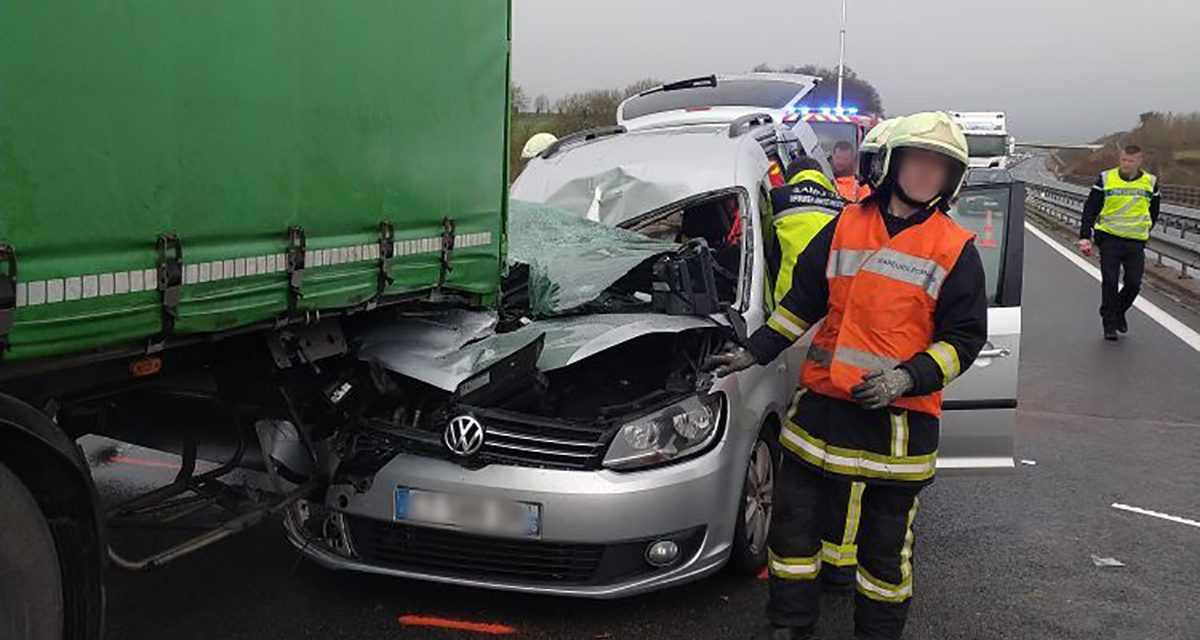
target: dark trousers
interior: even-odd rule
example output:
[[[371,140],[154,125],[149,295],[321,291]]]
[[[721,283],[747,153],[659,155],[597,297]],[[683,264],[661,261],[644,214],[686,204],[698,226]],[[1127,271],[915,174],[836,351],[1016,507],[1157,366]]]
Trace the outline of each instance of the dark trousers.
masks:
[[[824,498],[827,510],[822,515],[824,530],[822,537],[822,573],[836,572],[848,578],[853,578],[857,554],[857,538],[861,517],[861,506],[865,485],[861,482],[837,481],[831,478],[827,484]]]
[[[1139,294],[1144,270],[1144,242],[1116,237],[1098,231],[1095,235],[1100,254],[1102,281],[1102,303],[1099,309],[1105,328],[1113,328],[1133,304]],[[1119,287],[1122,271],[1124,272],[1123,285]]]
[[[769,536],[770,568],[768,619],[775,626],[813,628],[818,620],[821,589],[816,577],[819,573],[822,535],[830,518],[836,518],[829,495],[840,492],[839,485],[848,481],[820,473],[786,454],[775,487],[775,504]],[[878,484],[868,481],[862,494],[858,542],[855,612],[855,635],[860,640],[896,640],[902,636],[912,591],[912,557],[914,541],[912,527],[920,484]]]

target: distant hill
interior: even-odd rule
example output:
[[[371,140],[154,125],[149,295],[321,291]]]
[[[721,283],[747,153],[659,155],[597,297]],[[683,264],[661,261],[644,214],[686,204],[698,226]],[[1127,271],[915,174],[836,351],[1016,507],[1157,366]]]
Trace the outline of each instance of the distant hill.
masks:
[[[1066,173],[1082,175],[1097,174],[1116,165],[1118,148],[1130,144],[1137,144],[1144,148],[1147,158],[1147,169],[1158,176],[1162,184],[1172,184],[1200,186],[1200,113],[1176,114],[1171,113],[1147,112],[1139,116],[1139,125],[1130,131],[1114,133],[1095,141],[1102,149],[1092,152],[1063,152],[1059,154],[1066,167]]]

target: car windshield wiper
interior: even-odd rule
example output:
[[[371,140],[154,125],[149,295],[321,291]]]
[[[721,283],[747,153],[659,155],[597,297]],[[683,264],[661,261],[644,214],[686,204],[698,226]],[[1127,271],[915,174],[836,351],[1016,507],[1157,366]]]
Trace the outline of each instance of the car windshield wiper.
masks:
[[[682,80],[665,84],[660,87],[651,89],[639,94],[643,96],[658,92],[665,92],[704,87],[716,87],[718,83],[717,77],[714,75],[705,76]]]

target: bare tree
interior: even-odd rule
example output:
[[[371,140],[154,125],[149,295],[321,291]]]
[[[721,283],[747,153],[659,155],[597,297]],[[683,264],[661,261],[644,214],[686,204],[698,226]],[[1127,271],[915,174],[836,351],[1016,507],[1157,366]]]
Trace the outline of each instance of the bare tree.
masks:
[[[539,114],[545,114],[550,112],[551,106],[550,99],[545,94],[541,94],[534,100],[534,111]]]
[[[662,81],[654,78],[645,78],[634,83],[625,88],[624,93],[626,97],[632,96],[660,86],[664,83]]]
[[[513,113],[523,113],[528,111],[529,103],[528,95],[522,86],[514,83],[511,88],[511,107]]]

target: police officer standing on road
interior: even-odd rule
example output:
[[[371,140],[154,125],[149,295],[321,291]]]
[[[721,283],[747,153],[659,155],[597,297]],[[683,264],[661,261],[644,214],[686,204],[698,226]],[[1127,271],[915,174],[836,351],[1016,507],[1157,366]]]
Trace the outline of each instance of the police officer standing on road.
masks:
[[[771,362],[822,318],[804,364],[801,385],[780,438],[787,453],[776,484],[769,545],[770,599],[767,610],[769,627],[755,637],[765,640],[793,640],[811,637],[818,619],[823,551],[821,538],[849,482],[863,482],[857,540],[855,635],[861,640],[895,640],[902,635],[913,590],[913,527],[919,490],[934,478],[943,388],[972,364],[987,339],[987,303],[984,269],[972,236],[945,213],[964,182],[968,161],[967,144],[960,127],[942,112],[911,115],[895,126],[885,150],[884,176],[878,191],[861,204],[849,206],[814,238],[795,266],[792,287],[767,323],[750,337],[746,348],[712,357],[717,375]]]
[[[1102,276],[1102,303],[1100,309],[1105,340],[1116,341],[1119,333],[1128,333],[1126,313],[1138,296],[1144,270],[1144,250],[1152,228],[1159,216],[1161,201],[1156,177],[1141,170],[1144,159],[1142,149],[1136,145],[1125,146],[1119,157],[1119,167],[1103,172],[1093,187],[1084,207],[1078,248],[1086,256],[1091,256],[1094,247],[1099,247]],[[1124,274],[1123,286],[1118,290],[1122,270]]]

